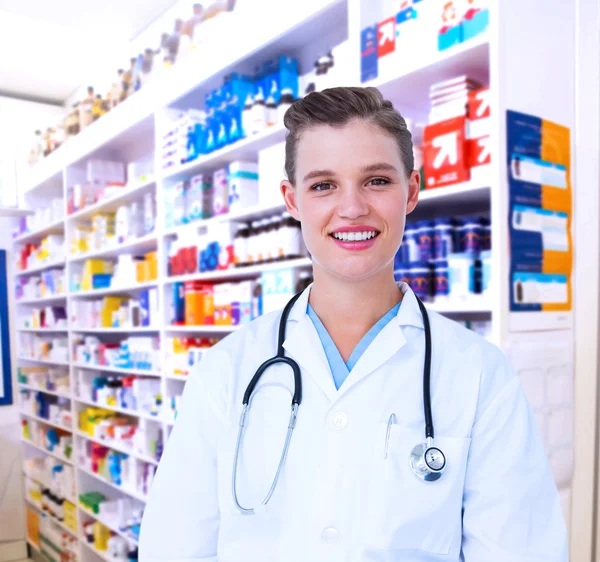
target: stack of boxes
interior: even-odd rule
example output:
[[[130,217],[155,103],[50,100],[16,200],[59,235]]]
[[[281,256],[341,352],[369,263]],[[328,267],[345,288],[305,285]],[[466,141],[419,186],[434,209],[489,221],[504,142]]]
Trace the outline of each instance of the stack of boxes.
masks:
[[[202,174],[192,177],[190,181],[184,181],[165,187],[166,211],[165,223],[167,228],[188,224],[192,222],[241,210],[258,204],[258,165],[251,162],[236,161],[230,163],[226,168],[218,169],[212,174]]]
[[[485,171],[484,166],[492,161],[489,143],[490,124],[489,88],[482,88],[464,75],[455,79],[432,85],[430,89],[431,109],[429,123],[424,129],[423,144],[425,184],[426,189],[435,188],[470,181]]]
[[[71,302],[70,324],[76,328],[94,329],[99,328],[123,328],[150,327],[158,324],[158,292],[155,288],[141,291],[137,297],[106,297],[102,299],[88,301],[78,300]]]
[[[23,245],[19,252],[16,253],[16,270],[23,271],[49,263],[64,259],[64,236],[56,234],[47,235],[39,244],[27,244]]]

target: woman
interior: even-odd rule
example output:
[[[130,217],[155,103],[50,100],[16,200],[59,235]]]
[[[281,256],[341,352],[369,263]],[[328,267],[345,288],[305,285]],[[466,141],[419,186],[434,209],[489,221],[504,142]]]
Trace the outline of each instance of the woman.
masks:
[[[266,370],[251,395],[250,408],[240,428],[243,394],[259,366],[276,354],[281,312],[264,316],[213,347],[188,382],[177,421],[156,476],[142,526],[141,561],[153,561],[382,561],[555,562],[567,560],[566,536],[559,500],[529,406],[519,383],[502,353],[483,339],[440,315],[424,313],[409,286],[393,282],[393,259],[401,243],[406,217],[417,206],[420,178],[414,169],[411,136],[400,114],[373,88],[334,88],[306,96],[287,111],[286,179],[280,186],[288,211],[301,222],[304,239],[313,261],[314,282],[291,307],[282,351],[301,366],[302,399],[295,424],[289,410],[295,387],[291,367],[279,364]],[[427,326],[431,334],[431,408],[435,433],[431,448],[419,447],[425,442],[424,373]],[[292,433],[279,477],[275,478],[286,437]],[[240,429],[243,436],[237,460],[236,445]]]

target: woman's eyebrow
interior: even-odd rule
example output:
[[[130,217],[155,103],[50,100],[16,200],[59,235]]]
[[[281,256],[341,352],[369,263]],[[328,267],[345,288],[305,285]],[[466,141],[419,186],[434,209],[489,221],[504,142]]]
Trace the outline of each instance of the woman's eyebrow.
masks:
[[[314,170],[310,172],[304,176],[304,181],[315,178],[319,177],[328,176],[333,176],[336,174],[331,170],[329,170],[325,169],[327,170]]]
[[[364,173],[382,172],[386,172],[397,171],[396,167],[386,162],[377,162],[379,163],[370,164],[362,167],[361,170]]]

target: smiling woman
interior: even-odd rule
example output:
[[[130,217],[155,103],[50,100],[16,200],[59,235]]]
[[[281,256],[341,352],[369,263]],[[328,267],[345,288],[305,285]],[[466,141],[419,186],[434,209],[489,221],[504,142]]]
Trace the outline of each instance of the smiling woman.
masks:
[[[187,383],[177,421],[154,480],[142,527],[139,555],[142,562],[206,560],[211,562],[286,561],[477,562],[566,562],[566,534],[559,499],[527,399],[505,356],[483,338],[426,308],[405,283],[395,284],[392,262],[403,237],[406,216],[418,205],[420,176],[413,168],[412,138],[401,115],[373,88],[334,88],[310,94],[287,110],[286,178],[280,186],[289,213],[301,223],[303,237],[313,260],[314,284],[295,296],[282,311],[265,315],[211,348]]]

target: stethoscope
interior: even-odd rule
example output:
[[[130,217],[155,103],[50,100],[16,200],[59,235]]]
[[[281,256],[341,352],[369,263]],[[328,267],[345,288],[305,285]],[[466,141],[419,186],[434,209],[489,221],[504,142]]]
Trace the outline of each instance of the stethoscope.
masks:
[[[243,514],[254,514],[256,510],[264,509],[272,497],[284,466],[297,417],[298,409],[302,399],[302,383],[299,365],[295,360],[284,355],[285,330],[290,311],[302,293],[297,293],[287,304],[282,313],[278,329],[277,354],[263,363],[255,373],[244,393],[232,471],[232,495],[236,508]],[[268,368],[277,364],[285,364],[292,368],[295,386],[291,404],[291,412],[284,444],[277,469],[271,485],[259,508],[246,508],[240,505],[237,494],[237,469],[243,435],[254,390],[261,377]],[[425,341],[425,354],[423,378],[423,391],[426,441],[415,446],[409,456],[409,464],[415,476],[426,482],[432,482],[440,479],[446,466],[445,454],[437,447],[433,446],[434,432],[432,417],[430,384],[432,347],[431,338],[431,330],[427,311],[420,299],[416,297],[424,323]],[[389,438],[390,425],[389,421],[386,442]]]

